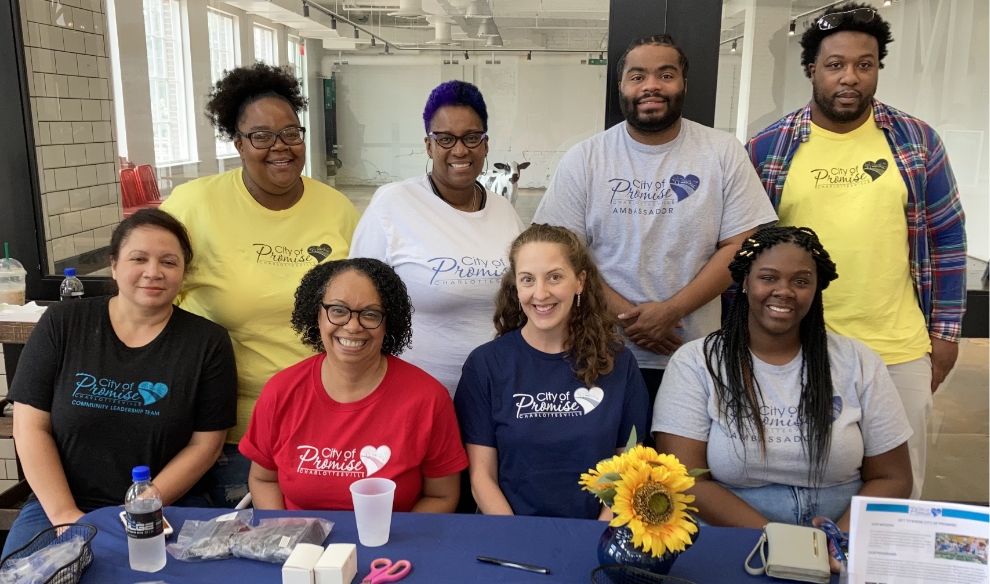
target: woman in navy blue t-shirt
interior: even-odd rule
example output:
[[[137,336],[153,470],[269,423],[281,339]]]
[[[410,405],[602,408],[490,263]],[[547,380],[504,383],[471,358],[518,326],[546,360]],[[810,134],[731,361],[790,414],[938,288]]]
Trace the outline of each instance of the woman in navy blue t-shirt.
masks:
[[[579,475],[623,448],[633,428],[643,437],[648,415],[648,394],[634,356],[623,345],[613,318],[608,314],[603,280],[586,247],[566,228],[536,224],[521,233],[510,246],[510,267],[504,276],[496,300],[496,339],[475,349],[465,363],[454,401],[466,446],[473,495],[482,513],[582,518],[609,518],[611,512],[578,486]]]

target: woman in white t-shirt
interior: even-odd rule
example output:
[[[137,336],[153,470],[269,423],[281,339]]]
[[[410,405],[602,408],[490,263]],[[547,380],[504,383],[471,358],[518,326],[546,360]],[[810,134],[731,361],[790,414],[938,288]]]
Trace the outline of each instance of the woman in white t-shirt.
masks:
[[[453,397],[466,357],[476,347],[494,338],[494,298],[508,264],[506,256],[509,244],[524,228],[510,202],[486,189],[476,181],[485,168],[488,149],[486,104],[477,86],[456,80],[443,83],[431,92],[423,116],[426,131],[425,146],[433,169],[425,175],[379,187],[358,225],[350,249],[350,257],[368,257],[381,260],[395,269],[406,285],[414,307],[412,344],[403,357],[440,381]]]
[[[860,342],[825,331],[821,291],[837,276],[836,267],[812,230],[794,227],[775,227],[759,231],[745,241],[729,267],[734,281],[740,285],[722,329],[683,346],[671,359],[659,390],[652,426],[660,450],[677,456],[689,468],[711,468],[711,474],[699,477],[693,490],[700,518],[711,525],[761,528],[770,521],[807,525],[824,516],[848,532],[850,500],[855,495],[907,498],[913,485],[906,441],[912,433],[898,395],[881,358]]]

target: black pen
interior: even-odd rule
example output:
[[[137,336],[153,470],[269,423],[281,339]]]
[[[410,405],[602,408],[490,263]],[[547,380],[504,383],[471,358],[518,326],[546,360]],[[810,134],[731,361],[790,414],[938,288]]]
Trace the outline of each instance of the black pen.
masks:
[[[542,574],[550,574],[550,570],[548,568],[516,562],[483,556],[477,556],[478,561],[527,571]]]

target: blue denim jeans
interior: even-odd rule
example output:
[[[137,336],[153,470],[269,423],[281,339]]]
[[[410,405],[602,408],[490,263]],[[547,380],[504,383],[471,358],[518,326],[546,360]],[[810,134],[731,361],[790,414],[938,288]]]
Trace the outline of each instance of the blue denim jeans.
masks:
[[[18,516],[13,523],[5,541],[1,557],[5,557],[10,553],[28,544],[37,534],[53,526],[39,501],[32,495],[22,508]],[[210,507],[209,500],[202,494],[191,493],[184,496],[174,503],[173,506],[186,507]],[[80,510],[87,513],[95,510],[88,508]]]
[[[209,487],[209,494],[213,507],[219,507],[234,508],[248,492],[248,476],[252,461],[240,453],[236,444],[225,444],[218,460],[206,475]]]
[[[741,488],[725,487],[743,500],[770,521],[797,525],[810,526],[813,519],[820,516],[825,516],[836,522],[843,515],[850,505],[852,497],[858,493],[862,485],[861,481],[857,480],[850,483],[816,489],[774,484],[752,488]]]

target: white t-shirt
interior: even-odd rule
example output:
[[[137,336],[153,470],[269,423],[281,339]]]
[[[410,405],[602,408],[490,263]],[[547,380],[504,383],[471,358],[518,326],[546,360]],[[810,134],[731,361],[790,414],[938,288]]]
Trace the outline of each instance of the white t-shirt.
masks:
[[[405,283],[414,308],[412,346],[402,354],[402,359],[423,369],[442,383],[453,397],[465,361],[472,350],[494,338],[494,299],[508,264],[508,247],[524,226],[508,200],[488,191],[485,207],[478,212],[468,213],[454,209],[433,192],[427,175],[382,186],[378,189],[358,225],[351,243],[350,256],[376,258],[391,266]]]
[[[631,139],[624,122],[571,148],[563,157],[534,218],[534,222],[566,226],[586,242],[607,284],[633,304],[669,299],[693,280],[717,250],[718,242],[778,219],[743,146],[732,135],[684,119],[678,137],[666,144],[651,147]],[[685,342],[706,336],[720,327],[720,300],[716,298],[683,319],[684,327],[676,331]],[[665,368],[668,357],[654,354],[629,343],[641,368]]]
[[[799,413],[803,357],[801,352],[787,365],[773,366],[753,357],[754,373],[760,388],[761,410],[766,442],[766,457],[761,453],[756,434],[739,439],[734,423],[729,423],[720,416],[712,378],[706,366],[703,338],[681,347],[670,359],[654,406],[652,431],[668,433],[707,443],[707,464],[717,482],[734,487],[757,487],[769,484],[809,487],[809,459],[802,447]],[[912,433],[899,396],[881,358],[860,341],[828,332],[829,363],[834,388],[832,402],[833,419],[830,452],[822,487],[844,484],[859,479],[863,457],[880,455],[906,442]]]

